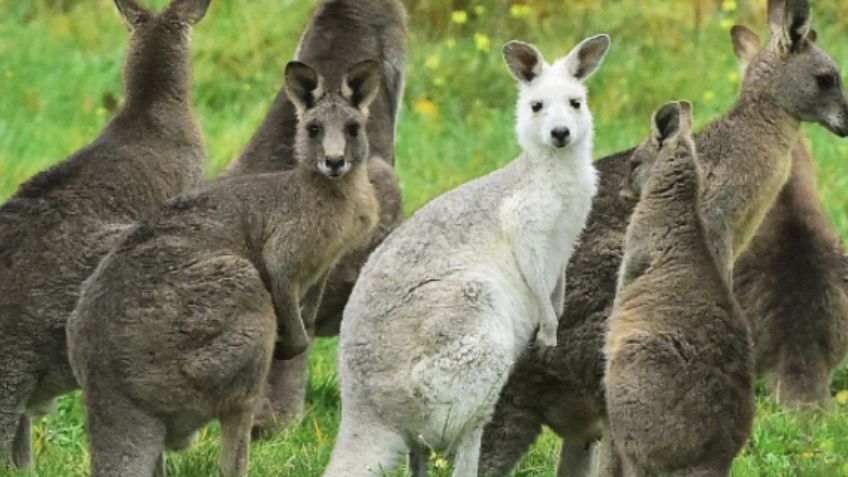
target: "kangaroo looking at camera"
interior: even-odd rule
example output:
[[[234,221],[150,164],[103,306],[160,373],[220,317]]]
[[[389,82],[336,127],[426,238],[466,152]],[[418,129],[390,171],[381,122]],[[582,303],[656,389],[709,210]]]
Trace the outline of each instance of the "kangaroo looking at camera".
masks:
[[[433,200],[391,234],[366,263],[345,310],[339,349],[339,370],[342,393],[342,416],[338,438],[325,477],[373,476],[396,467],[398,454],[409,450],[413,476],[425,476],[429,448],[455,453],[454,477],[476,476],[481,433],[511,367],[532,340],[548,347],[556,344],[556,318],[561,310],[566,264],[572,247],[583,228],[596,187],[596,173],[592,164],[593,124],[583,82],[597,70],[609,47],[609,37],[601,35],[584,40],[567,56],[550,65],[531,44],[514,41],[504,47],[505,62],[520,85],[516,130],[523,153],[508,165],[484,177],[465,184]]]
[[[750,434],[755,410],[751,345],[747,326],[725,276],[713,257],[700,216],[701,182],[691,130],[691,105],[685,102],[666,104],[654,117],[651,138],[636,151],[631,160],[640,163],[643,173],[624,184],[640,198],[627,229],[618,287],[607,339],[605,384],[608,416],[613,440],[621,457],[625,476],[638,477],[654,475],[718,477],[729,475],[731,464]]]
[[[295,58],[314,67],[325,79],[328,88],[338,87],[343,75],[352,64],[369,59],[380,61],[383,72],[383,82],[371,106],[366,128],[370,152],[368,173],[380,203],[380,221],[370,240],[344,256],[329,277],[316,320],[315,333],[320,336],[334,336],[338,334],[343,310],[361,268],[370,254],[403,219],[402,198],[393,166],[395,162],[394,143],[398,114],[403,97],[407,39],[406,12],[400,0],[324,0],[318,6],[299,43]],[[296,165],[293,153],[297,120],[294,105],[285,93],[281,91],[267,116],[241,155],[225,172],[229,176],[288,170]],[[274,360],[269,376],[267,399],[262,401],[256,417],[257,430],[270,430],[302,416],[306,394],[308,353],[287,361]]]
[[[148,477],[161,470],[163,450],[187,447],[196,431],[214,418],[222,423],[221,471],[228,476],[246,476],[252,417],[274,352],[283,360],[303,352],[310,342],[306,330],[312,324],[328,270],[348,250],[367,240],[378,219],[378,204],[367,174],[368,144],[365,129],[368,108],[380,88],[380,64],[369,60],[350,67],[339,90],[326,90],[324,79],[304,63],[292,62],[286,68],[286,90],[298,109],[299,124],[296,143],[297,168],[291,171],[238,177],[218,182],[168,202],[158,213],[131,230],[86,282],[68,329],[69,351],[73,368],[84,390],[94,477]]]
[[[792,167],[790,152],[797,143],[801,122],[817,122],[841,137],[848,135],[848,107],[843,92],[836,63],[811,39],[809,4],[804,0],[770,0],[769,5],[770,41],[749,64],[739,96],[733,108],[694,137],[703,174],[702,215],[711,247],[723,270],[730,277],[733,259],[742,252],[787,181]],[[558,346],[553,350],[530,350],[514,368],[484,437],[480,474],[491,477],[507,475],[546,425],[563,437],[560,475],[591,475],[593,458],[606,410],[602,379],[605,368],[603,350],[608,318],[612,308],[625,229],[636,202],[619,196],[622,179],[640,172],[638,167],[630,171],[630,150],[599,160],[600,186],[585,231],[569,265],[571,279],[567,283],[565,312],[559,321]],[[798,290],[797,303],[801,304],[807,295]]]
[[[193,114],[190,99],[190,31],[209,8],[209,0],[175,0],[158,15],[131,0],[116,0],[115,4],[130,30],[129,48],[124,68],[125,104],[93,142],[70,157],[26,182],[0,209],[0,348],[4,354],[0,362],[0,468],[9,458],[17,468],[31,464],[30,419],[47,413],[54,398],[78,388],[67,359],[65,325],[77,301],[79,288],[123,231],[162,204],[165,200],[201,183],[205,154],[200,128]]]
[[[774,397],[783,404],[828,406],[831,402],[830,387],[832,374],[848,353],[848,264],[842,238],[829,219],[817,192],[814,161],[804,138],[800,135],[792,151],[792,173],[750,246],[737,262],[734,279],[735,292],[751,324],[754,338],[758,374],[764,375],[766,384]],[[733,30],[735,52],[744,64],[750,63],[763,48],[759,37],[747,27],[736,26]]]

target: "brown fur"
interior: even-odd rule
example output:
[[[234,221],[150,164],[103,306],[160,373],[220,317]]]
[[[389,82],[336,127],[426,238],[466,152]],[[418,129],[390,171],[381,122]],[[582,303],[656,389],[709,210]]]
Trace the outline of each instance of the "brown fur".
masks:
[[[621,273],[606,345],[607,364],[605,382],[608,416],[614,442],[621,455],[627,476],[669,475],[728,475],[732,461],[748,438],[754,414],[752,355],[747,325],[726,280],[709,247],[699,207],[701,181],[689,126],[691,118],[688,108],[673,103],[659,111],[653,139],[644,146],[655,157],[646,183],[635,184],[643,192],[627,229]],[[681,128],[661,122],[671,114],[681,116]]]
[[[346,69],[356,62],[371,59],[380,61],[383,69],[384,84],[371,106],[367,130],[372,158],[369,167],[369,178],[376,189],[381,211],[380,222],[369,242],[347,254],[335,268],[328,279],[316,321],[315,333],[320,336],[338,336],[343,310],[361,268],[370,254],[403,219],[402,199],[394,169],[394,138],[398,112],[403,94],[407,36],[405,9],[399,0],[324,0],[319,5],[303,35],[296,58],[313,66],[326,79],[328,88],[337,88]],[[282,91],[261,125],[238,159],[231,164],[226,173],[231,176],[290,169],[294,165],[293,154],[296,118],[294,105]],[[257,414],[257,431],[272,430],[302,416],[306,389],[307,357],[300,357],[291,363],[275,362],[269,375],[268,400],[262,402]]]
[[[368,240],[379,217],[378,203],[367,173],[368,143],[364,132],[351,133],[351,125],[363,125],[379,84],[380,72],[377,62],[356,63],[345,75],[345,88],[326,92],[323,79],[310,67],[293,61],[287,68],[287,91],[297,106],[300,125],[295,139],[299,166],[291,171],[230,178],[170,201],[159,213],[133,228],[86,283],[68,330],[70,359],[85,393],[94,477],[117,476],[149,477],[160,461],[164,448],[185,448],[194,432],[214,418],[222,422],[221,470],[226,475],[245,476],[253,411],[260,397],[272,356],[288,359],[304,351],[310,341],[305,330],[312,326],[328,271],[345,252]],[[344,151],[340,159],[349,172],[327,166],[337,158],[332,151]]]
[[[600,160],[597,165],[601,175],[601,183],[586,230],[569,266],[565,312],[560,319],[556,350],[529,350],[513,371],[484,437],[481,458],[481,475],[493,476],[506,475],[535,439],[544,424],[565,438],[559,475],[589,475],[595,441],[600,437],[605,410],[602,378],[604,373],[603,340],[612,306],[625,228],[634,203],[618,196],[622,180],[631,174],[627,160],[631,154],[626,152]],[[798,138],[799,120],[784,111],[791,106],[804,121],[818,121],[841,136],[848,127],[847,107],[841,88],[810,100],[803,107],[785,98],[770,97],[767,93],[786,94],[779,84],[795,85],[798,92],[817,91],[809,88],[798,89],[797,85],[816,81],[813,72],[836,68],[831,61],[817,46],[802,38],[796,47],[789,49],[782,36],[776,37],[749,68],[739,99],[731,112],[714,122],[694,138],[703,164],[705,190],[702,199],[703,217],[714,253],[722,264],[742,252],[781,189],[791,170],[790,151]],[[769,291],[771,303],[780,303],[781,298]],[[819,117],[813,115],[811,103],[819,105]],[[817,290],[809,298],[822,302]],[[805,297],[795,302],[795,306],[804,307]],[[841,264],[829,264],[829,270]]]
[[[189,37],[192,24],[200,20],[209,5],[208,0],[176,0],[158,16],[133,1],[117,0],[117,5],[132,32],[124,71],[126,102],[94,142],[55,166],[31,178],[0,210],[0,347],[4,355],[0,365],[0,461],[14,453],[13,463],[19,467],[31,463],[29,417],[45,414],[55,398],[78,387],[66,357],[65,323],[77,302],[79,285],[89,276],[123,230],[157,208],[164,201],[200,183],[205,156],[200,129],[191,110]]]

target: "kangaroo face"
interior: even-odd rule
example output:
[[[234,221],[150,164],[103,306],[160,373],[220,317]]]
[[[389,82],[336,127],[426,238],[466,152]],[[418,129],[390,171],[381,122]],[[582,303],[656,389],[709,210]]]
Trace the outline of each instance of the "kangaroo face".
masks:
[[[583,82],[595,72],[600,65],[610,45],[609,36],[600,35],[585,40],[566,56],[551,65],[546,63],[541,53],[534,46],[524,42],[512,41],[504,46],[504,57],[511,73],[519,82],[519,96],[517,110],[517,131],[519,142],[524,150],[533,153],[543,153],[559,149],[564,149],[591,139],[593,132],[592,116],[586,103],[587,92]]]
[[[301,166],[333,178],[339,178],[367,160],[369,153],[366,125],[368,117],[368,107],[377,95],[380,85],[380,69],[378,63],[369,60],[352,66],[344,76],[340,90],[329,92],[325,90],[323,78],[312,68],[300,62],[290,62],[286,69],[286,90],[298,113],[298,127],[295,137],[295,153]]]
[[[816,44],[816,32],[810,28],[811,15],[808,0],[769,0],[770,42],[763,48],[758,36],[746,27],[737,26],[731,31],[735,53],[747,65],[743,90],[762,90],[787,112],[802,121],[819,123],[832,132],[842,137],[848,136],[848,102],[845,97],[839,68],[832,58]]]

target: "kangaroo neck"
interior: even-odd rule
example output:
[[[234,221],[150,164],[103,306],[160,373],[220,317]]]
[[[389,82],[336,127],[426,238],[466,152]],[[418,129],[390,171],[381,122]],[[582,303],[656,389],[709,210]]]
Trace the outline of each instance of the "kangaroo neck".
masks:
[[[187,44],[169,44],[163,39],[132,46],[124,71],[126,103],[125,110],[140,113],[149,113],[154,115],[182,113],[190,117],[190,88],[191,78],[190,71],[191,65]]]

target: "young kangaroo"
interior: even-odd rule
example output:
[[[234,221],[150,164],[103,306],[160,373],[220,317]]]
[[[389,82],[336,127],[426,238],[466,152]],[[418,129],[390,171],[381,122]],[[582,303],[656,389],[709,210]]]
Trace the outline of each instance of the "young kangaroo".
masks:
[[[556,317],[561,310],[566,263],[572,247],[582,229],[596,189],[596,173],[592,164],[593,126],[583,83],[599,66],[610,44],[609,37],[601,35],[584,40],[567,56],[549,66],[534,46],[514,40],[504,47],[505,61],[519,84],[517,134],[524,153],[504,168],[454,189],[429,203],[388,237],[367,262],[351,296],[342,324],[339,355],[339,370],[342,393],[341,427],[326,476],[368,476],[395,467],[398,453],[411,449],[410,465],[415,476],[425,476],[428,448],[456,452],[454,477],[476,476],[480,436],[513,363],[534,338],[544,347],[556,344]]]
[[[750,64],[739,96],[733,109],[695,136],[704,179],[701,209],[709,240],[720,265],[728,276],[733,270],[726,262],[740,254],[783,187],[791,170],[790,151],[796,145],[801,121],[818,122],[842,137],[848,133],[848,107],[840,83],[831,81],[840,75],[834,61],[809,38],[810,7],[805,0],[770,0],[771,41]],[[585,231],[570,264],[571,277],[566,288],[566,312],[559,321],[558,346],[553,350],[530,350],[514,368],[484,438],[481,469],[486,476],[506,476],[546,425],[564,438],[560,468],[561,475],[589,475],[605,412],[602,378],[604,373],[604,338],[613,301],[625,227],[635,203],[619,196],[621,180],[629,174],[628,151],[603,159],[596,164],[601,173],[600,189]]]
[[[338,87],[345,71],[356,62],[371,59],[381,61],[384,81],[371,107],[366,129],[371,153],[368,171],[370,180],[376,189],[381,212],[379,225],[368,242],[350,252],[342,258],[329,277],[316,321],[316,333],[321,336],[338,335],[343,310],[361,268],[370,254],[403,218],[402,200],[394,168],[394,145],[395,129],[403,92],[407,37],[405,9],[399,0],[324,0],[318,7],[302,37],[296,55],[297,60],[311,65],[324,77],[329,88]],[[295,166],[293,148],[297,120],[293,103],[281,91],[264,121],[241,155],[226,171],[228,176],[287,170]],[[306,391],[307,353],[288,361],[273,361],[270,373],[266,399],[261,401],[256,418],[257,428],[270,429],[302,415]]]
[[[669,475],[674,476],[729,476],[731,463],[748,438],[755,410],[751,346],[747,326],[724,274],[712,254],[700,215],[701,182],[691,130],[691,105],[683,102],[666,105],[655,114],[651,138],[637,150],[632,159],[641,163],[642,172],[628,184],[641,197],[627,229],[618,288],[607,337],[605,386],[609,424],[627,476]]]
[[[754,338],[758,373],[765,375],[767,385],[779,402],[791,405],[812,404],[826,408],[831,401],[830,390],[831,375],[848,353],[848,286],[845,281],[848,263],[841,237],[829,220],[817,193],[814,162],[804,139],[800,134],[792,152],[792,174],[748,249],[737,261],[734,280],[735,292],[751,324]],[[745,27],[737,26],[733,28],[734,50],[745,64],[753,60],[762,48],[758,35]]]
[[[338,90],[325,90],[325,80],[307,65],[293,61],[286,68],[286,89],[299,111],[296,151],[299,165],[294,171],[238,177],[216,183],[168,202],[158,213],[131,230],[85,284],[77,308],[68,325],[69,355],[85,394],[94,477],[117,476],[148,477],[162,469],[162,451],[187,447],[194,432],[214,418],[222,423],[221,471],[226,475],[245,476],[252,418],[274,352],[284,359],[303,352],[310,342],[305,329],[311,326],[327,272],[343,253],[367,239],[378,219],[378,204],[367,174],[368,142],[364,129],[368,108],[379,90],[380,67],[376,62],[367,61],[351,66]]]
[[[65,324],[76,303],[80,284],[90,275],[122,231],[159,206],[165,200],[201,183],[205,154],[200,129],[191,110],[189,36],[193,25],[205,15],[210,0],[175,0],[158,16],[131,0],[115,0],[117,6],[131,32],[124,73],[126,102],[96,140],[64,161],[28,180],[0,210],[0,348],[4,354],[0,362],[0,465],[11,456],[14,466],[23,467],[31,462],[30,417],[46,414],[53,399],[78,387],[66,357]]]

